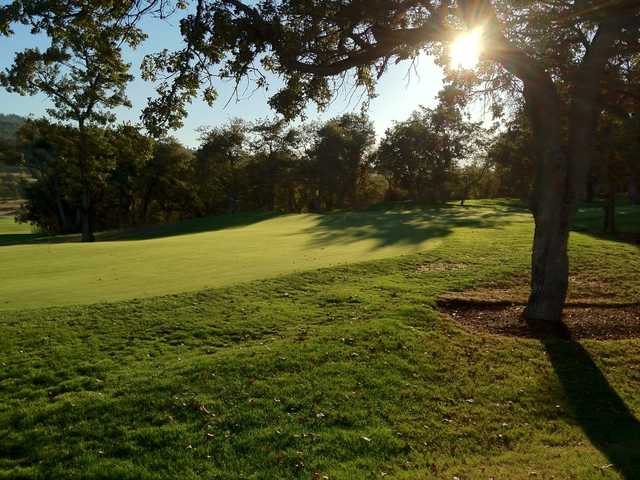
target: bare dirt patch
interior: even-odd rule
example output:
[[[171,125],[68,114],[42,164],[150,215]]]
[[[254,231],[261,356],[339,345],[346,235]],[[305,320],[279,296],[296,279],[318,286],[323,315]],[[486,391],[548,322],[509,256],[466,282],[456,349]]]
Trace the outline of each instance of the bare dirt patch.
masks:
[[[463,263],[441,262],[435,261],[437,262],[430,262],[419,265],[415,268],[418,273],[427,273],[440,272],[455,271],[464,269],[468,267],[468,265]]]
[[[439,298],[438,309],[468,330],[477,333],[486,333],[496,335],[527,338],[543,338],[551,335],[574,339],[618,340],[640,338],[640,304],[608,303],[595,303],[587,304],[580,302],[569,303],[565,309],[563,324],[552,328],[536,328],[523,320],[524,305],[504,300],[492,301],[484,301],[474,296],[470,297],[449,295]]]

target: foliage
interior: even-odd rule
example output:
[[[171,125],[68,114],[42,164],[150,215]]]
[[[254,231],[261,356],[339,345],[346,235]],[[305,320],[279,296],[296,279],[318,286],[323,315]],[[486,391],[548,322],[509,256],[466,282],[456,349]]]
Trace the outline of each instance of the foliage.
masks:
[[[249,155],[247,147],[249,125],[237,119],[225,127],[211,129],[202,133],[201,145],[196,154],[197,164],[197,178],[200,195],[204,202],[203,207],[204,212],[216,212],[227,211],[231,213],[236,212],[247,189],[244,175],[249,161]]]
[[[94,198],[95,225],[99,229],[120,228],[158,220],[169,221],[185,217],[192,203],[190,190],[192,154],[174,141],[168,140],[156,143],[140,133],[138,129],[130,125],[122,125],[114,129],[91,128],[86,131],[92,169],[84,174],[90,183]],[[27,122],[21,131],[25,166],[35,180],[24,184],[25,205],[18,219],[37,225],[41,230],[52,233],[78,232],[83,184],[77,161],[79,139],[79,131],[71,127],[40,120]]]
[[[443,202],[451,198],[453,186],[451,182],[456,165],[459,161],[468,160],[476,155],[482,130],[479,124],[469,121],[460,110],[459,102],[448,100],[446,90],[441,96],[441,101],[436,108],[422,107],[413,113],[408,120],[396,123],[392,128],[388,129],[378,151],[377,167],[388,179],[391,192],[396,191],[405,191],[410,199],[429,202]]]
[[[578,203],[583,197],[594,152],[593,141],[597,120],[602,110],[601,95],[611,60],[636,63],[640,52],[640,6],[636,0],[598,0],[567,2],[492,0],[429,0],[310,2],[306,0],[266,0],[255,4],[238,0],[198,0],[195,12],[180,23],[186,47],[179,52],[164,52],[146,59],[145,78],[160,80],[159,97],[149,103],[144,115],[147,126],[155,133],[181,125],[186,105],[204,86],[204,98],[211,104],[215,97],[213,81],[216,77],[231,78],[237,82],[255,75],[259,86],[267,86],[260,69],[281,76],[285,87],[270,98],[271,106],[288,119],[302,114],[308,101],[314,101],[323,109],[344,82],[334,78],[349,76],[372,97],[376,83],[389,64],[415,58],[422,52],[439,54],[441,63],[446,63],[446,47],[464,28],[477,30],[484,47],[483,65],[475,76],[472,72],[454,74],[468,90],[477,79],[485,84],[484,92],[494,99],[505,93],[515,103],[524,104],[535,137],[536,170],[530,203],[537,227],[532,255],[532,290],[525,316],[535,322],[560,322],[569,280],[567,249],[570,219]]]
[[[13,142],[16,138],[17,133],[19,129],[26,120],[25,118],[17,115],[8,114],[10,115],[0,113],[0,140]]]
[[[318,192],[315,202],[316,209],[325,210],[353,207],[359,204],[358,191],[363,188],[372,166],[368,163],[371,158],[371,154],[375,141],[375,130],[370,120],[365,115],[346,114],[325,124],[318,130],[316,140],[310,151],[312,175]]]
[[[45,94],[54,105],[48,111],[50,116],[62,122],[74,122],[78,128],[78,153],[75,157],[82,190],[80,214],[84,241],[92,241],[95,219],[94,198],[97,192],[90,190],[94,183],[93,172],[103,167],[91,163],[101,157],[100,151],[90,151],[88,129],[106,125],[116,120],[112,109],[132,106],[126,95],[126,86],[133,78],[123,57],[123,48],[135,48],[147,37],[138,24],[144,15],[153,11],[163,11],[164,0],[136,0],[93,2],[84,0],[62,1],[57,0],[39,1],[15,0],[0,9],[0,34],[10,35],[12,23],[22,23],[30,26],[33,34],[44,34],[50,44],[43,52],[38,48],[26,48],[16,53],[13,65],[0,74],[0,83],[9,91],[24,95]]]
[[[55,233],[75,231],[79,226],[82,194],[86,185],[90,184],[96,195],[105,189],[109,173],[114,162],[111,138],[105,130],[97,128],[86,129],[82,141],[79,131],[67,125],[51,123],[45,120],[30,120],[24,124],[20,131],[20,140],[23,146],[23,164],[35,181],[26,182],[23,189],[26,201],[19,220],[36,224],[44,231]],[[81,141],[87,146],[84,167],[78,159]]]
[[[249,148],[251,152],[251,159],[247,169],[248,196],[251,200],[249,206],[259,210],[297,212],[307,209],[311,203],[310,198],[311,193],[308,187],[310,180],[308,173],[310,169],[306,144],[316,135],[311,126],[292,127],[282,120],[256,121],[250,130]]]
[[[17,134],[19,129],[24,123],[26,119],[17,115],[10,115],[0,114],[0,176],[2,172],[16,170],[12,167],[19,161],[16,149]],[[2,180],[6,180],[7,177],[3,177]]]
[[[496,195],[502,197],[514,197],[526,200],[531,192],[535,169],[533,137],[526,117],[521,113],[508,123],[505,130],[499,133],[488,151],[488,158],[493,166],[496,178]]]
[[[158,218],[154,218],[153,211],[165,222],[175,221],[177,219],[187,218],[192,215],[192,207],[196,193],[192,190],[193,166],[193,154],[174,139],[166,139],[156,143],[153,149],[153,154],[143,167],[140,180],[141,187],[131,193],[141,195],[141,215],[142,223],[157,223]]]

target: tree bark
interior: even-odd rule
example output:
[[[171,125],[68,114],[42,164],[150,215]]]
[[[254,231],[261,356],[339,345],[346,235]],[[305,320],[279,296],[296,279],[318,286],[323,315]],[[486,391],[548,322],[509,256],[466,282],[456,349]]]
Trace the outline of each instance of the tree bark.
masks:
[[[530,201],[530,209],[534,217],[535,227],[531,265],[531,288],[528,302],[524,315],[527,320],[539,324],[554,324],[560,322],[567,293],[569,265],[567,251],[572,205],[570,201],[570,161],[565,151],[561,115],[561,102],[551,78],[541,71],[536,81],[525,84],[525,97],[528,115],[531,121],[537,153],[536,173]]]
[[[587,180],[585,201],[590,204],[593,203],[595,196],[595,178],[593,174],[589,173]]]
[[[563,131],[561,100],[551,75],[542,64],[514,45],[504,35],[499,21],[490,1],[483,1],[492,29],[487,30],[492,47],[488,55],[523,82],[525,99],[538,150],[535,184],[531,199],[531,208],[535,221],[535,232],[532,258],[531,291],[524,317],[533,322],[560,322],[568,285],[568,267],[567,248],[569,227],[577,202],[584,197],[593,151],[591,144],[599,112],[601,84],[607,62],[614,52],[614,46],[625,21],[622,17],[607,17],[601,24],[587,49],[573,82],[572,100],[568,117],[569,138],[566,152]],[[463,7],[473,6],[471,2],[462,2]]]
[[[535,220],[535,230],[532,253],[531,286],[530,296],[524,314],[528,321],[553,323],[561,321],[568,288],[568,279],[569,265],[567,251],[571,213],[571,206],[566,200],[566,192],[568,161],[559,144],[546,150],[542,155],[531,205],[531,209]]]
[[[604,209],[604,233],[615,234],[616,232],[616,224],[615,220],[616,206],[616,189],[610,165],[607,168],[607,191]]]
[[[91,218],[91,212],[90,191],[85,178],[82,185],[81,214],[81,226],[82,242],[94,242],[95,238],[93,232]]]
[[[88,170],[87,159],[88,154],[87,139],[87,134],[82,122],[79,123],[79,160],[81,188],[81,206],[80,210],[81,216],[81,242],[94,242],[95,238],[93,233],[91,217],[91,195],[87,168]]]
[[[58,173],[56,171],[53,177],[54,195],[60,221],[62,228],[63,233],[68,233],[70,229],[68,218],[65,211],[60,192],[58,177]]]
[[[632,174],[629,179],[629,189],[628,194],[630,203],[633,205],[638,205],[640,197],[637,186],[637,182],[635,174]]]

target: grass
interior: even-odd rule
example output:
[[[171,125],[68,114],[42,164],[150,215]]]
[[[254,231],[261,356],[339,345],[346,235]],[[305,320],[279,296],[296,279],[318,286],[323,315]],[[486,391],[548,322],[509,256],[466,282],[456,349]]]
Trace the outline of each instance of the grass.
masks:
[[[485,285],[510,284],[528,269],[531,227],[525,213],[481,204],[458,213],[429,210],[387,214],[382,211],[323,217],[280,217],[230,230],[227,235],[280,230],[267,240],[285,237],[296,245],[352,250],[360,260],[387,247],[406,255],[301,272],[197,292],[103,304],[0,312],[0,478],[23,479],[324,479],[490,479],[634,479],[640,471],[640,430],[636,419],[640,409],[640,340],[570,343],[471,335],[434,311],[435,298],[441,293]],[[640,293],[640,259],[637,246],[580,232],[572,234],[570,250],[574,276],[596,275],[605,295],[634,301]],[[189,233],[139,242],[150,249],[163,240],[196,241],[201,234]],[[269,222],[309,222],[316,232],[274,228]],[[592,282],[574,282],[573,295],[594,295]],[[1,249],[46,247],[41,245],[17,245]],[[400,241],[408,231],[416,234],[415,240]]]
[[[474,235],[481,230],[494,230],[519,222],[529,227],[528,216],[509,207],[485,207],[463,209],[452,207],[439,210],[383,210],[325,215],[281,215],[253,214],[194,220],[177,225],[119,234],[106,234],[101,242],[87,244],[43,238],[31,234],[17,235],[9,230],[6,235],[0,234],[0,278],[12,278],[11,282],[0,283],[0,309],[9,310],[71,304],[83,304],[146,297],[218,287],[295,272],[409,254],[436,248],[447,237],[453,235]]]
[[[14,237],[12,241],[25,241],[25,237],[22,236],[28,236],[32,234],[32,228],[27,224],[21,223],[17,223],[12,217],[6,216],[0,216],[0,239],[6,241],[4,236],[21,236],[19,237]]]

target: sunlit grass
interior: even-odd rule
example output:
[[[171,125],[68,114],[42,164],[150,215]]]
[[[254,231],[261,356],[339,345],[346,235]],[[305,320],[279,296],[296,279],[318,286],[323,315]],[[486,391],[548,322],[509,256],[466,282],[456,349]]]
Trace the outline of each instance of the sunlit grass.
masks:
[[[523,211],[495,211],[491,206],[463,209],[451,206],[445,209],[375,210],[349,213],[288,215],[242,214],[226,217],[195,220],[176,225],[137,231],[132,235],[107,235],[111,240],[88,245],[54,238],[34,239],[30,236],[23,237],[32,243],[20,243],[20,236],[7,236],[15,245],[7,245],[0,233],[0,277],[12,280],[0,283],[0,309],[19,309],[53,305],[78,304],[146,297],[222,286],[306,270],[391,257],[433,249],[448,235],[472,237],[477,229],[494,229],[512,222],[521,223],[525,233],[530,229],[529,215]]]

